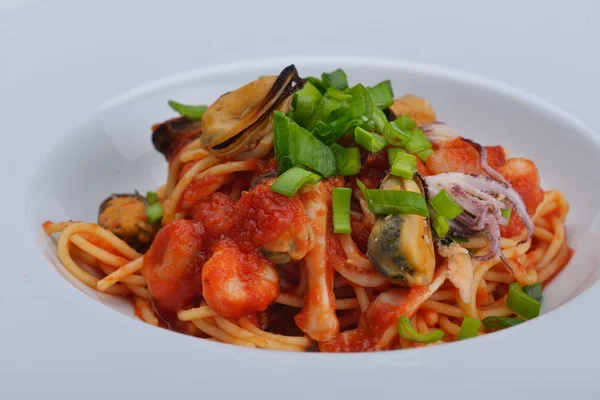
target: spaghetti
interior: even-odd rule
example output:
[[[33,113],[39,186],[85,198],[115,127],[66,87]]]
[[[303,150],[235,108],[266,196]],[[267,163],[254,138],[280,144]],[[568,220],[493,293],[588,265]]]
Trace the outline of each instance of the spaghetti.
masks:
[[[224,343],[275,350],[347,352],[413,348],[426,345],[434,331],[441,330],[444,337],[437,344],[458,340],[467,317],[483,322],[472,335],[485,334],[525,319],[513,300],[513,291],[522,289],[526,300],[536,306],[536,285],[546,285],[565,267],[573,253],[568,244],[564,226],[570,205],[559,190],[542,191],[536,164],[523,158],[508,158],[501,146],[483,147],[438,122],[427,100],[410,94],[393,101],[391,87],[385,82],[367,90],[361,84],[348,89],[345,74],[340,70],[305,81],[291,65],[278,76],[263,77],[221,97],[198,120],[183,116],[153,127],[153,143],[170,163],[166,185],[144,197],[137,195],[114,195],[102,203],[98,223],[46,221],[43,226],[48,235],[57,235],[58,258],[71,274],[92,289],[131,299],[137,316],[149,324]],[[305,168],[310,179],[285,195],[274,192],[274,185],[290,167]],[[397,203],[377,203],[378,196],[394,196],[388,193],[411,193],[414,208]],[[351,208],[342,210],[332,200],[333,191],[347,189]],[[408,317],[414,333],[406,334],[396,326],[401,317]],[[344,211],[348,224],[334,221]],[[407,156],[390,156],[395,148]]]

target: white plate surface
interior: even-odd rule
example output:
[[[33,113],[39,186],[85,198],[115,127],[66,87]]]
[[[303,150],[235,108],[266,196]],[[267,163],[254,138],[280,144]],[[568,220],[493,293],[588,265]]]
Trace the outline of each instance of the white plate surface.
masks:
[[[413,63],[346,57],[287,57],[266,60],[266,55],[281,55],[280,51],[263,51],[261,60],[210,67],[215,59],[226,61],[254,56],[239,41],[252,33],[256,40],[271,41],[273,46],[283,41],[266,35],[264,27],[239,23],[232,31],[201,40],[197,49],[190,30],[181,27],[194,22],[180,5],[143,7],[107,5],[72,18],[78,6],[59,2],[14,12],[0,19],[0,28],[11,34],[10,42],[0,33],[0,47],[10,59],[0,77],[0,109],[7,113],[8,124],[3,133],[15,146],[3,149],[6,226],[3,235],[7,255],[0,304],[3,317],[0,362],[0,398],[43,397],[49,388],[64,398],[140,395],[150,398],[183,392],[198,396],[243,394],[252,398],[284,397],[347,398],[374,397],[375,393],[460,396],[465,393],[486,393],[491,398],[506,397],[515,391],[542,394],[576,393],[588,396],[600,392],[597,376],[600,347],[593,335],[600,327],[595,310],[600,298],[598,285],[561,307],[557,307],[590,286],[598,277],[598,219],[595,220],[600,181],[594,170],[599,160],[599,138],[577,120],[536,98],[487,80]],[[501,143],[537,161],[547,185],[566,191],[574,208],[569,220],[569,234],[578,251],[574,262],[548,290],[544,311],[558,308],[522,326],[466,342],[420,350],[357,355],[289,354],[244,349],[211,343],[153,328],[108,308],[100,301],[111,302],[80,286],[93,299],[77,290],[42,255],[52,259],[52,251],[36,227],[44,218],[93,218],[98,201],[110,192],[137,188],[143,191],[162,182],[165,166],[152,150],[148,139],[149,125],[172,115],[164,101],[172,96],[183,101],[211,102],[218,94],[266,72],[273,72],[293,61],[304,75],[343,66],[353,82],[371,83],[391,77],[398,93],[412,91],[429,97],[441,118],[467,135],[489,144]],[[303,45],[322,55],[326,49],[308,33]],[[26,30],[17,23],[30,20],[40,22]],[[206,11],[197,7],[198,18],[207,24]],[[225,48],[237,47],[219,55],[215,41]],[[118,302],[111,305],[128,315],[128,309]],[[51,25],[41,15],[56,17]],[[344,53],[360,54],[343,45]],[[107,29],[98,35],[99,24]]]

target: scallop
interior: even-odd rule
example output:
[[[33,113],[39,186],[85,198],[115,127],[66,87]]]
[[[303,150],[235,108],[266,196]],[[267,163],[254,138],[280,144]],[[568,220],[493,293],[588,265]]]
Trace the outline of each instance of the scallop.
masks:
[[[428,285],[432,280],[436,262],[432,235],[428,218],[416,215],[402,214],[392,214],[378,219],[375,224],[369,237],[367,254],[374,266],[380,273],[393,281],[404,282],[411,286]],[[382,183],[381,188],[387,190],[408,190],[416,192],[424,191],[414,180],[402,179],[389,175]]]
[[[202,136],[202,144],[211,153],[216,156],[232,156],[251,149],[263,138],[272,133],[271,119],[275,110],[286,112],[290,109],[293,93],[303,86],[304,81],[298,77],[298,72],[293,64],[283,69],[279,76],[268,76],[262,77],[236,90],[223,95],[207,109],[201,120]]]

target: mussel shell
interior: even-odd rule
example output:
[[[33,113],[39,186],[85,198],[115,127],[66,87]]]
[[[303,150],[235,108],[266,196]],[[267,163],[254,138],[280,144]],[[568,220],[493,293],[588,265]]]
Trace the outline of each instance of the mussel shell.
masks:
[[[294,65],[290,65],[283,70],[275,80],[264,99],[249,109],[241,108],[240,116],[222,115],[224,104],[235,96],[241,96],[240,91],[248,90],[249,85],[260,85],[260,80],[256,81],[223,96],[209,107],[203,116],[202,123],[203,136],[202,137],[203,145],[208,151],[217,156],[230,156],[250,149],[265,136],[272,132],[270,120],[275,110],[285,111],[290,108],[292,94],[304,86],[304,81],[300,78]],[[223,122],[230,124],[236,122],[230,130],[224,132],[215,130],[214,126],[219,124],[219,118],[225,118],[230,116],[231,120]],[[271,77],[264,77],[260,79],[267,80]]]
[[[152,141],[153,145],[157,151],[163,154],[169,162],[183,146],[201,135],[201,121],[191,120],[184,117],[177,117],[153,126]]]

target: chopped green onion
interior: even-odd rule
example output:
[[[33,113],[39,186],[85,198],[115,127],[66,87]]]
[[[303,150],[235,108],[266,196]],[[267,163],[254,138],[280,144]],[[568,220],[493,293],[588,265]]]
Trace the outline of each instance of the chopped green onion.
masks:
[[[313,131],[317,125],[319,123],[323,124],[324,122],[329,120],[329,117],[332,112],[337,109],[342,105],[336,100],[331,99],[327,97],[322,97],[316,108],[314,112],[309,119],[306,124],[306,130]]]
[[[523,287],[523,291],[529,296],[540,302],[541,302],[543,297],[542,292],[542,285],[539,281],[538,283],[531,285],[530,285]]]
[[[478,335],[478,331],[481,324],[481,321],[475,318],[469,317],[470,316],[465,316],[462,323],[458,336],[458,340],[466,339],[475,337]]]
[[[423,195],[415,192],[400,190],[391,190],[367,189],[361,181],[357,179],[356,183],[362,192],[368,204],[370,210],[375,214],[414,214],[429,217],[429,212],[425,199]]]
[[[310,82],[305,82],[303,88],[296,92],[293,97],[292,102],[292,108],[296,109],[297,105],[297,98],[301,96],[316,97],[318,103],[322,97],[322,95],[318,88]]]
[[[487,317],[482,320],[484,326],[488,329],[500,329],[514,326],[525,321],[521,318],[507,317],[499,317],[493,316],[491,317]]]
[[[424,163],[426,163],[429,156],[430,155],[435,151],[431,148],[429,149],[422,150],[417,153],[419,157],[422,161]]]
[[[325,177],[330,177],[336,175],[336,162],[335,157],[331,149],[313,136],[306,130],[287,117],[281,111],[275,111],[272,123],[274,136],[274,144],[275,154],[278,164],[280,174],[293,166],[303,167],[308,168],[316,172]]]
[[[209,107],[205,105],[185,105],[169,99],[168,103],[170,107],[184,117],[190,120],[200,120],[207,109]]]
[[[401,316],[398,323],[398,332],[401,337],[420,343],[433,343],[438,341],[442,339],[444,335],[443,331],[439,330],[434,330],[428,334],[424,334],[420,333],[412,327],[410,320],[407,316]]]
[[[416,128],[417,128],[417,124],[415,120],[411,117],[405,114],[400,116],[395,120],[393,121],[399,129],[403,130],[404,131],[410,131]]]
[[[454,200],[448,193],[446,190],[442,189],[441,191],[430,199],[430,203],[433,208],[442,216],[449,220],[453,219],[463,212],[463,210]]]
[[[397,125],[396,121],[388,122],[384,127],[383,134],[385,138],[391,145],[396,146],[402,146],[406,144],[411,138],[402,130]]]
[[[395,159],[390,171],[392,175],[408,179],[412,179],[413,176],[416,170],[416,158],[414,155],[406,153],[398,153]]]
[[[521,286],[518,282],[510,283],[506,304],[509,310],[510,310],[522,318],[528,320],[536,317],[540,314],[541,304],[539,301],[523,292]]]
[[[388,149],[388,159],[390,167],[392,166],[396,158],[399,153],[406,153],[406,151],[404,149],[396,147],[391,147],[389,148]]]
[[[438,214],[436,214],[434,218],[432,220],[432,226],[437,236],[441,239],[445,237],[448,233],[450,229],[447,219],[442,216]]]
[[[348,83],[346,73],[341,69],[337,69],[330,73],[322,73],[322,80],[323,84],[326,88],[333,87],[340,90],[344,90],[348,87]]]
[[[335,233],[340,233],[347,234],[351,233],[350,214],[350,204],[352,192],[351,188],[334,188],[332,195],[333,225],[333,229]]]
[[[157,224],[161,221],[163,214],[163,208],[161,204],[158,202],[148,206],[146,209],[147,218],[149,223],[152,224]]]
[[[294,167],[282,173],[271,186],[271,191],[288,197],[292,197],[304,184],[315,184],[321,180],[321,176],[301,168]]]
[[[326,88],[321,80],[315,77],[309,77],[305,79],[307,80],[306,81],[310,83],[316,88],[320,91],[321,94],[325,93],[325,92],[327,88]]]
[[[358,144],[366,150],[372,153],[377,152],[384,148],[387,144],[384,138],[377,134],[368,132],[360,127],[356,127],[354,131],[354,137],[357,144]]]
[[[470,239],[462,237],[458,236],[451,236],[450,239],[455,242],[461,244],[468,243]]]
[[[506,209],[501,209],[501,214],[503,218],[507,221],[507,225],[509,221],[511,216],[512,208],[508,208]]]
[[[427,138],[419,128],[414,128],[410,133],[410,139],[404,146],[407,151],[413,153],[418,153],[425,150],[431,149],[432,145]]]
[[[344,92],[334,87],[329,87],[324,95],[340,102],[351,99],[353,95]]]
[[[152,191],[148,191],[146,195],[146,198],[149,205],[150,205],[154,204],[158,202],[158,197],[157,193]]]
[[[377,107],[381,109],[385,109],[389,107],[394,103],[393,96],[393,92],[390,81],[386,80],[381,82],[373,87],[369,87],[368,90],[372,100],[375,107]]]
[[[364,122],[360,125],[359,126],[365,130],[371,132],[371,131],[375,131],[375,124],[372,118],[369,118],[368,120]]]
[[[334,142],[330,147],[335,157],[336,162],[337,174],[341,176],[355,175],[360,171],[361,167],[360,152],[357,147],[352,147],[346,148]]]
[[[380,108],[374,107],[373,110],[371,118],[374,123],[374,128],[377,133],[382,134],[384,133],[384,129],[385,125],[389,122],[385,114]]]
[[[307,96],[304,95],[300,96],[295,96],[296,104],[294,111],[294,121],[302,126],[310,117],[313,113],[316,108],[320,98],[313,96]]]

